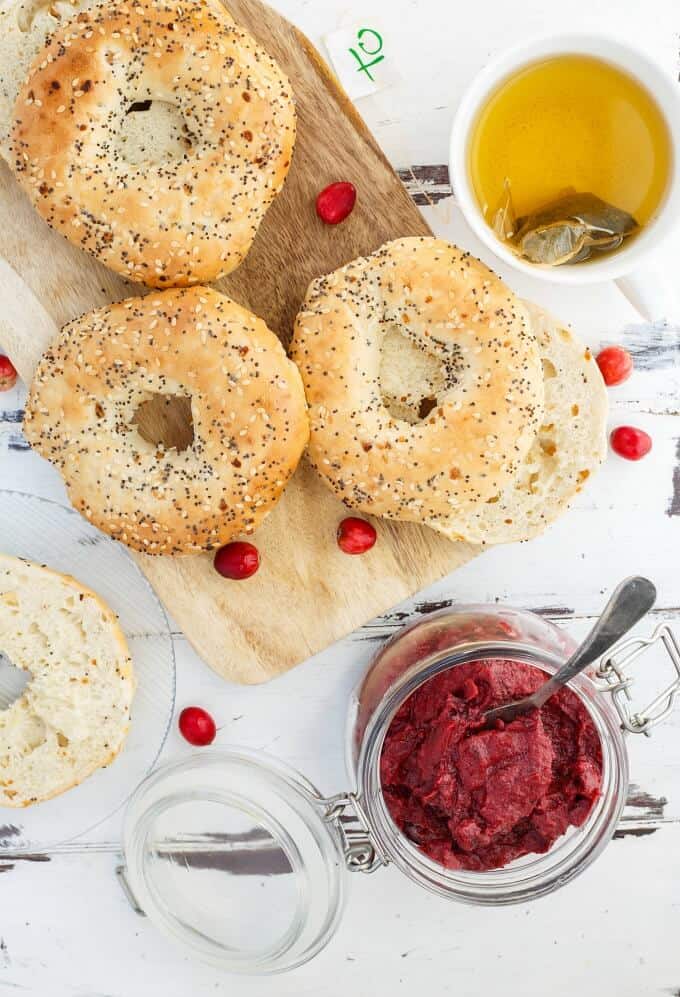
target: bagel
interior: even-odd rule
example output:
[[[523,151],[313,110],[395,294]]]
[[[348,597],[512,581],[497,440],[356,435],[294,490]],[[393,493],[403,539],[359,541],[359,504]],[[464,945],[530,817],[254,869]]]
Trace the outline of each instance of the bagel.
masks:
[[[464,527],[453,517],[430,522],[432,527],[453,539],[463,539],[475,544],[497,544],[530,539],[539,534],[565,510],[606,458],[607,448],[606,428],[608,407],[607,393],[599,368],[591,352],[554,318],[536,306],[525,302],[538,341],[544,371],[545,405],[543,423],[514,480],[473,512]]]
[[[23,807],[51,798],[77,785],[99,768],[108,765],[120,751],[128,731],[135,683],[125,638],[112,611],[93,592],[70,577],[12,556],[0,554],[0,628],[2,632],[2,650],[16,667],[30,673],[30,679],[22,694],[0,713],[0,806]]]
[[[5,0],[0,9],[0,155],[11,164],[10,136],[12,125],[14,108],[19,92],[27,77],[32,63],[58,25],[67,20],[80,10],[91,5],[92,0],[57,0],[53,2],[36,0]]]
[[[311,414],[310,460],[329,486],[350,507],[391,519],[421,522],[452,514],[462,518],[514,478],[533,441],[542,418],[543,390],[540,355],[524,306],[496,276],[476,259],[439,239],[425,237],[400,239],[313,282],[295,324],[291,353],[301,371]]]
[[[152,554],[178,554],[209,550],[243,533],[251,533],[277,502],[300,457],[308,438],[308,420],[300,375],[276,337],[259,318],[216,291],[203,287],[152,293],[98,309],[68,324],[40,359],[29,393],[24,421],[25,436],[37,451],[54,463],[62,473],[71,501],[93,524],[134,549]],[[189,446],[181,450],[146,440],[137,429],[140,408],[158,395],[190,400]]]
[[[124,277],[160,288],[213,281],[236,268],[247,253],[268,206],[282,186],[290,164],[295,136],[295,110],[290,84],[273,59],[216,4],[195,0],[133,0],[84,10],[56,28],[47,47],[37,57],[16,101],[11,138],[11,164],[17,178],[47,223]],[[130,142],[127,116],[143,119],[148,101],[155,110],[155,131],[147,127],[146,143]]]

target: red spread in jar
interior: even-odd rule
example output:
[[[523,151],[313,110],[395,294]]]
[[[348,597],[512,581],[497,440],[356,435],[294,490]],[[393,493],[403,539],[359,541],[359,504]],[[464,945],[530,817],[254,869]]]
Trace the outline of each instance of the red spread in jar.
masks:
[[[534,691],[548,676],[537,667],[512,660],[490,659],[465,663],[438,674],[419,687],[400,708],[388,729],[381,755],[381,784],[389,812],[401,831],[435,861],[451,869],[488,870],[501,867],[528,853],[545,853],[570,825],[579,826],[585,822],[601,790],[602,754],[598,733],[584,705],[568,688],[556,693],[545,705],[502,727],[486,729],[481,716],[486,709],[516,700]]]

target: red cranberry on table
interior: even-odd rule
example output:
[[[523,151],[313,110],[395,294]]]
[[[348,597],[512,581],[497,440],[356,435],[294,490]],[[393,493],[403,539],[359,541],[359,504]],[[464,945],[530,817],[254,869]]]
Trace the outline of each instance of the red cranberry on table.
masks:
[[[343,552],[350,555],[363,554],[374,546],[377,536],[375,528],[368,521],[355,517],[347,517],[340,522],[337,533],[337,544]]]
[[[17,379],[17,372],[14,366],[11,362],[8,357],[4,355],[0,357],[0,391],[7,391],[14,387]]]
[[[610,440],[613,451],[623,458],[635,461],[640,460],[649,453],[652,448],[652,439],[645,431],[629,426],[620,426],[611,433]]]
[[[316,201],[316,209],[318,217],[327,224],[334,225],[344,221],[353,210],[356,200],[356,190],[353,184],[343,181],[331,183],[318,194]]]
[[[199,707],[187,707],[181,711],[178,721],[179,729],[184,738],[191,744],[195,746],[207,746],[214,741],[216,734],[216,725],[210,714],[205,710]]]
[[[258,549],[252,544],[244,541],[235,541],[220,548],[216,553],[214,559],[215,570],[224,577],[235,580],[242,580],[250,577],[258,571],[260,561]]]
[[[631,356],[624,348],[617,346],[611,346],[604,349],[597,355],[596,360],[602,374],[606,386],[616,386],[621,384],[629,378],[633,369],[633,361]]]

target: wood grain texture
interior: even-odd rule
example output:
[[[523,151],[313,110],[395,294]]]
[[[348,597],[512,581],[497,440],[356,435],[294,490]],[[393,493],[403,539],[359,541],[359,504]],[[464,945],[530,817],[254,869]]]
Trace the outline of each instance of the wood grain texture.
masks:
[[[199,654],[226,679],[247,683],[261,682],[283,672],[469,559],[476,549],[463,544],[454,545],[425,528],[379,522],[379,542],[369,554],[357,559],[339,553],[335,541],[336,525],[346,512],[308,467],[301,466],[278,507],[256,535],[263,562],[258,575],[244,583],[227,582],[215,573],[209,556],[177,558],[133,556]],[[252,33],[280,63],[293,82],[298,104],[298,138],[292,168],[283,192],[270,209],[245,263],[218,287],[261,316],[285,343],[309,282],[320,273],[327,272],[399,235],[430,235],[429,228],[358,115],[309,41],[288,22],[256,0],[235,0],[228,5],[235,19]],[[58,325],[93,307],[142,291],[107,270],[44,226],[4,167],[0,200],[0,248]],[[345,225],[326,227],[316,218],[313,201],[318,190],[338,177],[355,181],[359,194],[358,207]],[[44,346],[44,330],[27,324],[17,357],[26,378]],[[5,349],[13,352],[5,334]]]

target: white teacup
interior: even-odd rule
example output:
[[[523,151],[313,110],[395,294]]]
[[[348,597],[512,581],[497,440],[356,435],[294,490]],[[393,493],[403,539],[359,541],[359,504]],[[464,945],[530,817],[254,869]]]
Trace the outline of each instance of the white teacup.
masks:
[[[680,297],[677,261],[666,275],[660,267],[642,269],[680,220],[680,101],[677,84],[642,53],[619,41],[597,36],[574,34],[528,41],[504,53],[487,65],[475,78],[461,99],[454,122],[450,146],[450,175],[456,201],[470,226],[483,243],[509,265],[538,279],[569,285],[583,285],[614,279],[632,303],[648,318],[671,317],[680,319]],[[468,167],[468,146],[471,130],[482,107],[501,82],[532,62],[561,54],[577,54],[593,56],[617,66],[636,78],[654,97],[667,123],[672,149],[668,187],[656,214],[635,237],[616,252],[593,259],[584,264],[567,264],[556,267],[542,266],[523,261],[498,239],[482,215],[471,184]]]

